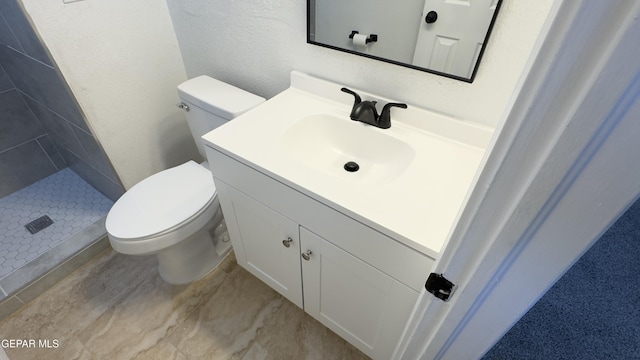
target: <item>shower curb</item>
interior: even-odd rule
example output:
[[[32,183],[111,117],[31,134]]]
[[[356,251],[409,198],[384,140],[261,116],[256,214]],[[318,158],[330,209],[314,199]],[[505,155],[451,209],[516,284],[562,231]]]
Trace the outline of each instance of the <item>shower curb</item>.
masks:
[[[44,254],[15,272],[0,280],[0,321],[9,316],[56,284],[72,272],[106,249],[111,248],[104,227],[104,218],[81,233],[75,235],[58,246],[61,249],[54,254]]]

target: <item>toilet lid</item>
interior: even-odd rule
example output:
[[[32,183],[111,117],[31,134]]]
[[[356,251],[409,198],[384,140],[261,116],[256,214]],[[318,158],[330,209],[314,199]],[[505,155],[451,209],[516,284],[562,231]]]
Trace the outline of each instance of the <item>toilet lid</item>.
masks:
[[[125,239],[131,239],[148,237],[162,232],[183,222],[191,217],[208,204],[215,193],[215,188],[211,172],[206,168],[193,161],[190,161],[179,166],[162,171],[147,178],[135,185],[120,198],[116,202],[108,213],[105,226],[108,233],[118,238]]]

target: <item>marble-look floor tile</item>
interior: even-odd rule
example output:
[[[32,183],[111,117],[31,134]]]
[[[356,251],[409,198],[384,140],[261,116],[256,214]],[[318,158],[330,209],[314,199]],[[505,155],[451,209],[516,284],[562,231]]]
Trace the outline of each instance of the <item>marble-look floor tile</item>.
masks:
[[[204,305],[197,308],[177,327],[168,340],[175,344],[189,359],[237,359],[248,350],[258,331],[278,308],[286,301],[278,294],[234,263],[233,266],[228,267],[229,272],[225,274],[226,279],[216,291],[211,293]]]
[[[61,343],[57,349],[5,349],[11,359],[177,359],[366,359],[367,357],[239,266],[233,255],[228,256],[217,269],[198,282],[183,286],[173,286],[162,281],[157,271],[157,263],[154,257],[136,257],[123,255],[107,250],[14,314],[0,323],[0,333],[5,338],[56,339]]]
[[[273,315],[268,325],[258,331],[255,340],[262,348],[267,349],[268,355],[264,359],[300,359],[313,360],[336,359],[363,360],[369,358],[324,326],[289,301],[285,301],[283,305]]]
[[[0,332],[5,339],[14,339],[59,340],[60,346],[55,349],[4,349],[11,359],[28,358],[66,359],[73,358],[86,358],[86,356],[76,357],[69,357],[68,352],[74,343],[80,343],[77,337],[103,314],[111,309],[132,291],[138,284],[155,271],[155,257],[135,257],[118,256],[107,250],[48,290],[14,314],[0,322]],[[38,357],[40,351],[45,353]]]
[[[0,320],[5,318],[21,308],[25,304],[20,299],[15,296],[10,296],[0,301]],[[2,292],[0,292],[0,295],[2,295]],[[0,286],[0,290],[2,290],[1,288]]]
[[[216,276],[189,286],[175,286],[166,284],[156,272],[143,281],[116,305],[106,312],[85,330],[80,338],[91,350],[92,354],[97,358],[105,358],[111,356],[116,358],[129,359],[136,358],[137,354],[147,353],[154,350],[160,345],[169,344],[164,340],[179,323],[197,308],[206,304],[208,295],[219,287],[220,283],[224,280],[224,276]]]

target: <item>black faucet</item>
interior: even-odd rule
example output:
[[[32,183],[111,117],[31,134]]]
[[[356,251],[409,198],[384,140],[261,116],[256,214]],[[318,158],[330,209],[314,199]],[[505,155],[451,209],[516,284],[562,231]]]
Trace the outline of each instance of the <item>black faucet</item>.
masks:
[[[363,122],[383,129],[387,129],[391,127],[390,112],[391,107],[407,108],[407,105],[402,103],[388,103],[384,106],[381,114],[377,114],[376,101],[362,101],[360,96],[356,92],[344,87],[340,90],[354,96],[354,102],[350,117],[353,120]]]

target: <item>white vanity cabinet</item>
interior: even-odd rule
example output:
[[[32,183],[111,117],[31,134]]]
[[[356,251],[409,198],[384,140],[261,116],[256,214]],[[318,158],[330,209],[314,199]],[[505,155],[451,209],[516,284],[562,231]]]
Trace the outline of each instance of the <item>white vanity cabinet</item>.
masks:
[[[239,264],[299,306],[316,319],[374,359],[389,359],[395,348],[405,324],[432,268],[434,261],[453,227],[494,130],[413,106],[393,112],[392,127],[381,129],[350,120],[353,98],[341,91],[342,85],[295,71],[291,75],[291,86],[274,97],[203,136],[209,161],[226,221]],[[397,101],[356,89],[362,97],[382,104]],[[359,170],[352,167],[344,168],[351,162],[357,162]]]
[[[216,186],[230,236],[238,263],[254,275],[298,306],[303,308],[302,281],[300,267],[300,249],[298,224],[272,210],[222,182],[218,181]]]
[[[304,310],[313,317],[374,359],[386,359],[390,358],[418,295],[416,291],[399,282],[372,266],[300,226],[301,249],[304,255],[310,254],[302,258],[302,273],[304,284]]]
[[[374,359],[388,359],[392,354],[433,262],[429,257],[405,246],[310,197],[212,148],[206,148],[213,172],[218,194],[238,263],[329,328]]]

